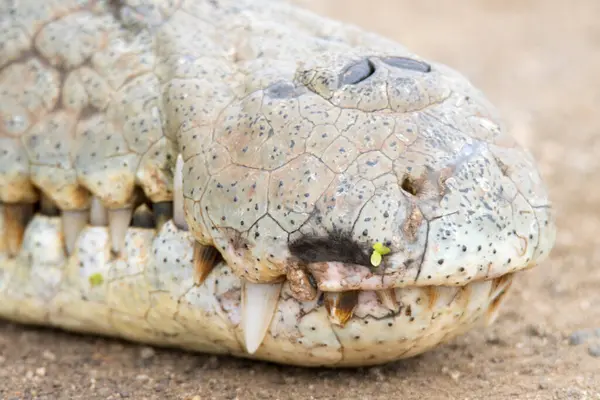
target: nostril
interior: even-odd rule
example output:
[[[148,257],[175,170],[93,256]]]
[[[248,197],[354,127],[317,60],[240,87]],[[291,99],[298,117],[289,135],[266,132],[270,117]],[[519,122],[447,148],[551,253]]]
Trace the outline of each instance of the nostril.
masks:
[[[419,189],[416,181],[409,176],[407,175],[403,178],[402,182],[401,187],[405,192],[409,193],[414,196],[415,196],[419,193]]]
[[[410,58],[402,57],[386,57],[381,60],[387,64],[394,67],[409,70],[426,73],[429,73],[431,70],[431,66],[427,63],[416,60]]]
[[[374,74],[376,69],[374,64],[370,60],[366,59],[359,62],[348,67],[342,74],[341,79],[341,83],[344,85],[351,85],[359,83],[367,79]]]

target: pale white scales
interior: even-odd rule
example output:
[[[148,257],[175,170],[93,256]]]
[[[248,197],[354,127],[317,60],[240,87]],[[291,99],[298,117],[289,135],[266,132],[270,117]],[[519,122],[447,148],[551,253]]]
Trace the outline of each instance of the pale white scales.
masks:
[[[493,107],[464,77],[443,65],[425,61],[396,43],[351,26],[328,20],[279,1],[234,0],[137,0],[119,1],[65,0],[4,0],[0,1],[0,265],[0,316],[11,320],[121,337],[141,342],[310,366],[354,366],[376,364],[420,354],[493,317],[516,272],[542,262],[554,244],[555,229],[548,197],[531,155],[506,134]]]

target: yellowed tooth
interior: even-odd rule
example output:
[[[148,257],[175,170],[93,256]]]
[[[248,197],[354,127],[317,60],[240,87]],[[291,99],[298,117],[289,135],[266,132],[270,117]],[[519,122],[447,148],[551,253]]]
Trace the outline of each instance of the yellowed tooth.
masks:
[[[260,284],[244,281],[242,284],[242,326],[246,349],[249,354],[253,354],[260,346],[267,332],[276,309],[283,283],[265,284]]]
[[[111,239],[111,248],[114,255],[119,255],[124,245],[125,237],[133,215],[133,207],[127,207],[125,208],[108,210],[108,220]]]
[[[88,222],[89,218],[89,210],[70,210],[62,212],[62,227],[67,254],[72,254],[78,237],[80,232],[84,229]]]
[[[354,310],[358,303],[358,299],[359,291],[347,291],[345,292],[326,292],[324,298],[324,302],[329,315],[330,322],[336,325],[343,327],[353,315]]]
[[[156,230],[160,230],[165,223],[173,218],[173,202],[166,201],[164,202],[158,202],[152,204],[152,209],[154,216]]]
[[[90,224],[94,226],[108,226],[108,214],[106,209],[97,196],[93,196],[91,201],[90,220]]]
[[[7,203],[3,205],[4,217],[4,227],[3,231],[4,247],[10,257],[14,257],[19,253],[23,239],[24,233],[28,223],[32,219],[34,212],[34,206],[31,204],[9,204]]]
[[[209,246],[205,246],[195,241],[194,246],[194,252],[193,256],[194,264],[194,282],[197,286],[201,285],[216,265],[221,259],[221,255],[215,247]]]
[[[490,297],[492,300],[489,307],[486,312],[485,319],[485,325],[488,326],[492,324],[496,319],[499,313],[499,309],[501,305],[506,297],[511,285],[512,285],[513,274],[508,274],[493,280],[492,285],[490,292]]]
[[[380,290],[376,291],[378,298],[382,305],[389,309],[390,311],[397,312],[400,310],[400,303],[397,301],[395,289],[388,289],[384,290]]]
[[[174,195],[173,202],[173,220],[176,226],[183,230],[188,230],[188,226],[185,217],[184,207],[183,184],[183,172],[184,162],[180,153],[177,157],[175,170],[174,175],[173,191]]]

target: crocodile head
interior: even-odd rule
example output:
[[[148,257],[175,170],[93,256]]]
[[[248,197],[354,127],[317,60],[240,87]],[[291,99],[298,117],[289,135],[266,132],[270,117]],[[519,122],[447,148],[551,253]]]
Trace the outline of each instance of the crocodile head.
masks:
[[[132,339],[304,365],[367,365],[419,354],[465,330],[486,313],[492,318],[515,272],[541,262],[554,244],[554,226],[549,199],[531,155],[508,136],[493,107],[464,77],[443,65],[426,62],[397,44],[354,27],[325,20],[284,3],[249,0],[68,2],[41,7],[33,0],[0,7],[0,101],[0,316],[126,337]]]
[[[494,108],[463,76],[440,64],[429,63],[408,54],[364,52],[329,53],[266,71],[264,65],[256,62],[246,65],[248,77],[238,90],[243,93],[225,107],[211,131],[212,141],[198,140],[200,127],[192,126],[180,136],[190,152],[183,151],[181,204],[185,204],[186,221],[200,243],[214,247],[235,273],[249,283],[260,283],[267,290],[286,280],[295,298],[309,302],[322,292],[333,321],[343,326],[359,305],[361,291],[373,291],[392,312],[398,311],[395,292],[399,288],[463,287],[473,282],[499,279],[538,263],[548,254],[554,242],[554,225],[547,193],[530,153],[518,145],[502,128]]]

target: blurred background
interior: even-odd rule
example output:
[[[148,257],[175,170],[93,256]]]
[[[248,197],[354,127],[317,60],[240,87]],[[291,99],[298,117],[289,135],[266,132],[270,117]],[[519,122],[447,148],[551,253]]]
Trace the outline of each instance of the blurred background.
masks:
[[[600,139],[600,0],[553,0],[295,0],[299,4],[324,15],[355,24],[397,40],[419,55],[448,64],[469,77],[500,110],[515,138],[534,153],[553,200],[559,229],[556,247],[547,262],[519,276],[497,322],[492,327],[476,330],[441,348],[420,357],[380,367],[347,371],[305,370],[239,360],[148,348],[117,341],[0,324],[0,398],[42,398],[229,399],[283,399],[300,397],[307,399],[359,398],[448,399],[600,399]]]

